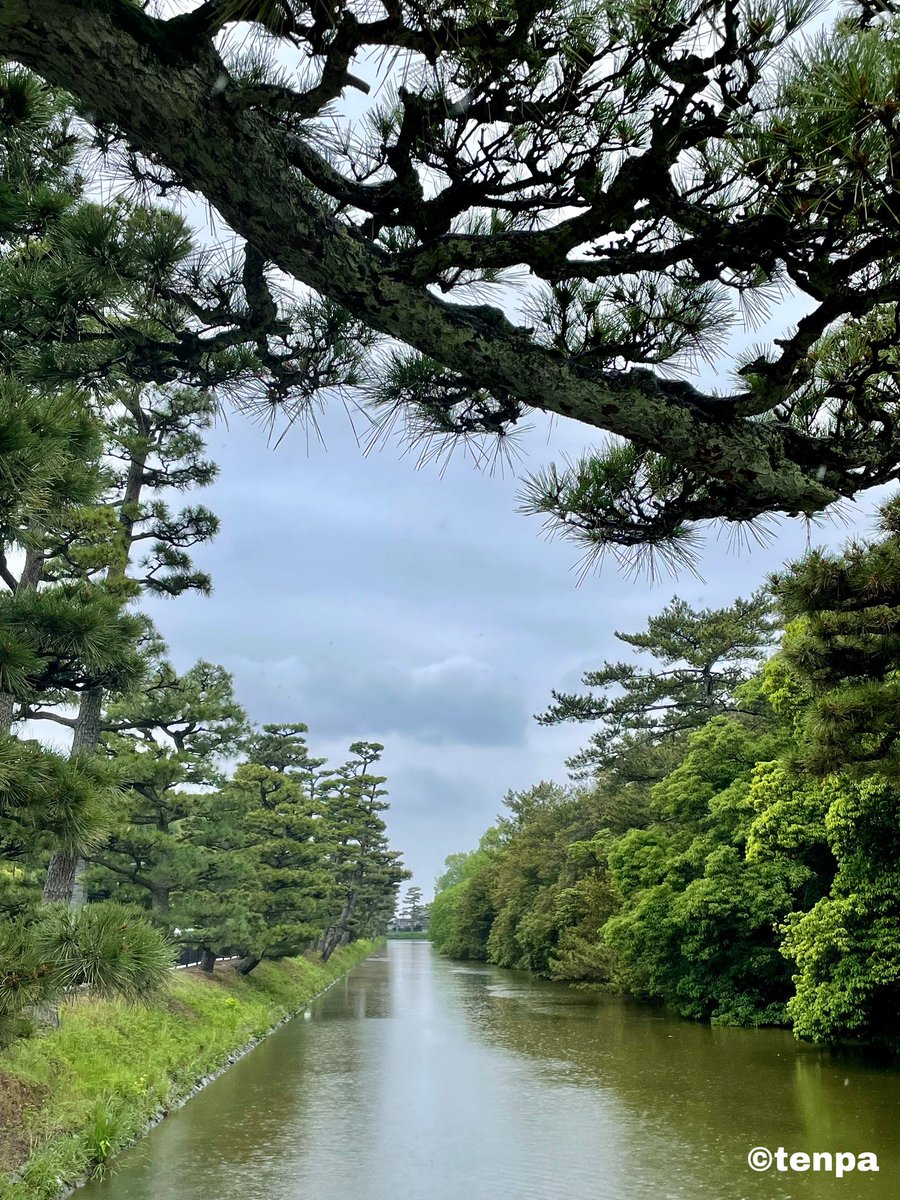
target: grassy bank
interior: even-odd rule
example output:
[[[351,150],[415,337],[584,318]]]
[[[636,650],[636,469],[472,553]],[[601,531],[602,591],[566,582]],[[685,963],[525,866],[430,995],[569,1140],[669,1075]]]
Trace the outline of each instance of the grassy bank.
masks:
[[[375,943],[359,942],[335,952],[327,964],[304,958],[262,963],[250,976],[241,977],[230,964],[220,964],[212,977],[195,970],[175,972],[166,994],[149,1005],[130,1006],[120,1002],[76,998],[62,1007],[60,1028],[21,1042],[0,1053],[0,1200],[52,1200],[78,1181],[105,1171],[111,1158],[139,1137],[147,1126],[192,1093],[200,1081],[221,1069],[242,1049],[264,1035],[369,954]]]

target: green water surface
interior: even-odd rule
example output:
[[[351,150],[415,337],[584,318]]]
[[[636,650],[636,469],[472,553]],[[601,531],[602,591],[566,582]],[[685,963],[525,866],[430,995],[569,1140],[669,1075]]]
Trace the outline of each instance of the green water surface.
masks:
[[[825,1198],[888,1200],[900,1199],[900,1072],[874,1060],[828,1053],[796,1043],[788,1032],[739,1030],[696,1025],[634,1003],[532,979],[523,973],[444,960],[425,941],[397,940],[358,967],[297,1018],[284,1027],[120,1158],[113,1176],[76,1192],[76,1200],[746,1200]],[[794,1151],[875,1152],[879,1173],[751,1172],[747,1152],[757,1145]]]

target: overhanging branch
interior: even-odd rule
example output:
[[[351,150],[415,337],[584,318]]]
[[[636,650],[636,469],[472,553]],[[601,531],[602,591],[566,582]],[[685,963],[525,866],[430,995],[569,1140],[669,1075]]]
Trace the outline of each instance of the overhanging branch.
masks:
[[[676,56],[669,83],[658,83],[645,152],[627,157],[610,180],[583,178],[588,202],[580,213],[544,230],[507,230],[482,236],[427,232],[452,219],[457,198],[475,195],[454,142],[435,143],[446,117],[458,132],[467,116],[408,93],[396,140],[384,153],[395,178],[367,186],[346,178],[291,127],[271,120],[272,114],[311,115],[354,80],[349,68],[360,47],[377,43],[416,50],[427,58],[482,47],[493,33],[499,48],[488,69],[501,81],[508,64],[530,51],[522,28],[455,25],[442,19],[412,30],[392,8],[386,21],[365,24],[346,10],[337,24],[301,27],[287,7],[275,19],[279,32],[306,43],[324,62],[319,84],[306,92],[221,89],[222,64],[210,38],[236,12],[234,5],[213,2],[169,23],[153,19],[124,0],[0,0],[0,46],[121,130],[136,149],[170,168],[210,201],[249,245],[245,283],[254,317],[268,310],[262,266],[270,261],[365,324],[453,371],[468,385],[611,432],[669,461],[706,485],[680,498],[681,514],[691,521],[718,516],[746,520],[766,511],[813,512],[877,477],[871,446],[844,439],[838,452],[828,432],[742,416],[767,414],[792,385],[809,341],[850,303],[832,298],[801,330],[776,363],[759,363],[756,375],[769,377],[768,409],[744,393],[721,398],[643,369],[616,371],[564,352],[473,309],[443,301],[426,287],[448,266],[481,269],[526,264],[545,278],[690,267],[700,282],[729,266],[751,270],[756,246],[765,257],[779,236],[799,263],[812,243],[802,222],[756,203],[773,184],[762,167],[754,204],[732,201],[717,225],[700,198],[675,184],[671,166],[686,152],[701,154],[751,94],[757,52],[736,33],[734,6],[726,7],[722,47],[707,58]],[[386,215],[411,196],[417,157],[427,166],[443,164],[451,179],[444,195],[421,201],[420,245],[396,254],[329,213],[308,183],[347,205]],[[637,207],[673,226],[672,243],[604,250],[569,265],[568,252],[610,232],[624,232]],[[672,27],[650,46],[654,70],[663,71],[684,30]],[[544,143],[523,144],[521,161],[537,179],[555,180],[539,162]],[[565,68],[574,87],[591,87],[584,61]],[[190,29],[195,37],[189,54],[179,53],[175,40]],[[723,100],[717,113],[702,96],[715,83]]]

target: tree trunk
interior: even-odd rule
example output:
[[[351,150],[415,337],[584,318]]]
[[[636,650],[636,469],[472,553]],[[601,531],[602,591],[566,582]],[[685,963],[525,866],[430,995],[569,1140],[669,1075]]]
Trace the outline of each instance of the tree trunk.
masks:
[[[44,560],[43,553],[31,549],[26,552],[26,557],[24,566],[15,589],[16,594],[36,588],[43,572]],[[15,705],[15,699],[11,693],[0,692],[0,732],[9,733],[12,727]]]
[[[201,951],[200,969],[206,973],[211,974],[214,972],[216,957],[215,952],[205,947]]]
[[[324,932],[322,943],[321,957],[323,962],[327,962],[335,950],[349,941],[349,925],[357,903],[358,892],[355,887],[346,897],[338,920]]]
[[[49,865],[43,892],[43,902],[64,901],[80,907],[86,900],[81,880],[86,864],[79,856],[68,850],[61,850],[54,854]],[[99,741],[103,699],[103,687],[97,686],[85,690],[82,694],[69,758],[73,758],[80,754],[95,752]]]
[[[254,954],[249,954],[243,959],[239,961],[237,969],[241,975],[248,975],[258,966],[261,961],[261,956]]]
[[[73,903],[76,890],[76,872],[79,860],[75,855],[65,851],[59,851],[52,856],[45,879],[42,898],[45,903],[51,903],[59,901]]]
[[[16,590],[17,593],[34,589],[41,582],[45,560],[44,551],[29,549],[26,553],[25,563],[22,570]]]
[[[10,733],[13,720],[15,700],[11,693],[0,692],[0,733]]]
[[[26,1014],[40,1030],[60,1028],[60,1012],[58,1003],[43,1002],[29,1007],[25,1010]]]
[[[82,694],[75,726],[70,758],[82,753],[91,753],[96,751],[100,738],[103,697],[103,686],[95,686],[85,690]]]

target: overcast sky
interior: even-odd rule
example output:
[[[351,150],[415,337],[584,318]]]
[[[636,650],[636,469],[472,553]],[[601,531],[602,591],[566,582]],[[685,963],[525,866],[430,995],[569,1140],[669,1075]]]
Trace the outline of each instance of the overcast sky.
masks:
[[[566,780],[564,760],[586,740],[586,727],[540,728],[532,716],[546,705],[552,688],[577,688],[581,673],[620,653],[614,630],[635,631],[676,593],[695,605],[722,605],[760,585],[768,572],[805,549],[809,532],[803,522],[785,522],[773,547],[734,552],[714,535],[702,558],[703,583],[688,575],[656,584],[628,580],[610,563],[579,586],[575,547],[542,538],[540,521],[516,513],[517,478],[477,472],[460,452],[442,478],[434,466],[420,469],[394,445],[365,458],[339,405],[322,419],[325,447],[296,427],[273,449],[263,428],[233,415],[210,438],[210,454],[221,464],[221,477],[201,498],[222,517],[222,535],[196,557],[213,575],[216,590],[210,599],[187,596],[151,607],[180,667],[202,657],[223,664],[234,674],[238,696],[256,722],[307,722],[312,749],[337,765],[357,738],[382,742],[390,795],[389,832],[427,896],[447,854],[471,848],[499,812],[505,792],[546,779]],[[536,425],[524,441],[526,470],[591,444],[591,431],[570,422]],[[837,544],[848,536],[848,526],[836,524],[812,531],[812,542]],[[871,532],[874,497],[854,510],[854,525]]]
[[[273,450],[262,428],[233,415],[209,441],[222,475],[202,498],[223,520],[218,541],[196,555],[199,564],[213,573],[215,592],[209,600],[188,596],[150,606],[181,667],[201,657],[222,663],[234,674],[238,696],[256,722],[307,722],[312,750],[338,764],[353,740],[384,742],[383,768],[390,792],[389,832],[427,896],[447,854],[472,848],[500,810],[505,792],[547,779],[566,780],[564,761],[588,738],[588,727],[540,728],[532,715],[546,706],[552,688],[577,689],[582,672],[630,652],[614,639],[614,631],[635,632],[675,594],[698,606],[721,606],[761,585],[768,573],[812,544],[840,544],[855,528],[870,533],[875,497],[844,509],[850,524],[832,523],[809,531],[803,521],[781,522],[773,545],[734,552],[713,533],[699,564],[704,583],[688,575],[656,584],[624,578],[612,562],[578,586],[577,549],[542,537],[540,520],[516,514],[517,476],[477,473],[461,451],[442,477],[436,466],[421,469],[394,445],[365,459],[339,404],[320,421],[325,447],[296,428]],[[536,420],[521,444],[524,471],[602,443],[602,435],[571,422]],[[753,335],[735,332],[729,350],[778,334],[804,310],[792,297]],[[356,120],[382,93],[378,85],[367,102],[355,91],[345,96],[340,110]],[[187,212],[207,240],[218,240],[209,213],[188,201]],[[734,381],[707,368],[697,383],[732,391]],[[167,13],[196,7],[195,0],[159,0]],[[239,47],[247,34],[239,25],[225,37]],[[382,56],[374,55],[367,69],[374,84]]]

